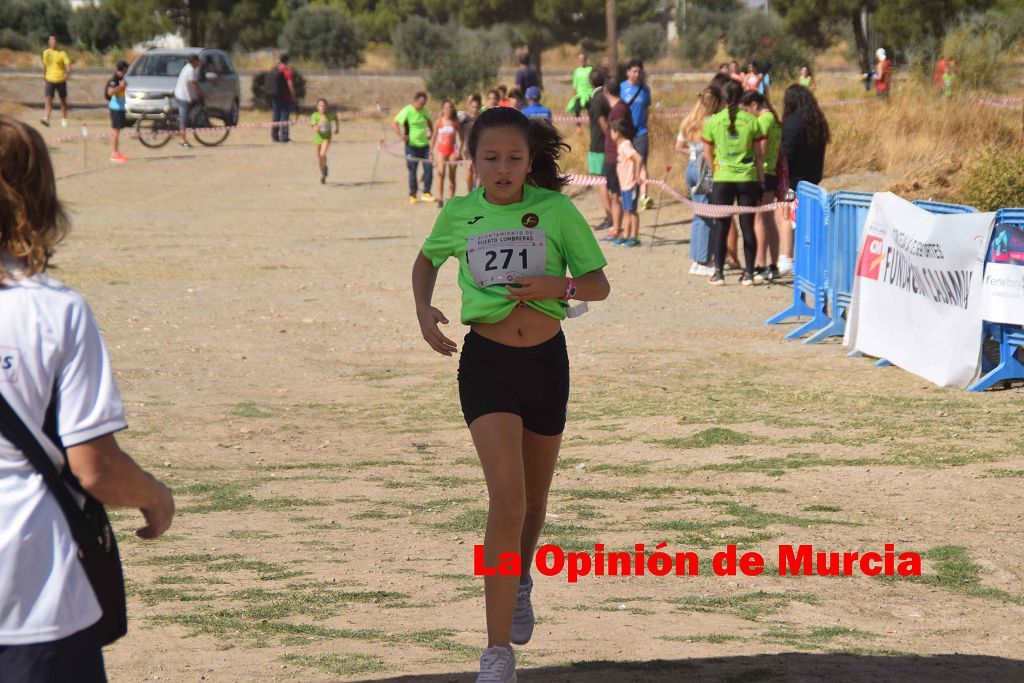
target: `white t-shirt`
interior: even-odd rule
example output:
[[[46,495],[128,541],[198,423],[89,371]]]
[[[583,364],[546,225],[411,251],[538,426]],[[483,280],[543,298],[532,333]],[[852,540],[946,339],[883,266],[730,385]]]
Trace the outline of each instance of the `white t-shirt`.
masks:
[[[65,447],[78,445],[125,428],[124,409],[102,339],[89,307],[81,296],[44,274],[0,282],[0,391],[47,451],[59,469],[65,465],[63,455],[43,431],[44,418],[51,401],[56,401],[56,429]],[[102,613],[77,555],[77,547],[61,508],[32,463],[0,435],[0,645],[20,645],[49,642],[65,638],[95,623]],[[3,261],[9,273],[15,271],[15,263],[8,257]]]
[[[197,85],[194,86],[198,89],[198,84],[197,71],[190,63],[186,63],[179,75],[175,85],[174,96],[176,100],[187,102],[192,102],[194,98],[188,84],[190,80]]]

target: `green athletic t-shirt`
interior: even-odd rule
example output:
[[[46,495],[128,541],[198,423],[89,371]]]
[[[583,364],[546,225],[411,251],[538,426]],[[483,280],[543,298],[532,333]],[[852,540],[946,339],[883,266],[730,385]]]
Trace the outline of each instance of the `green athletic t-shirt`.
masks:
[[[754,161],[753,143],[763,138],[757,118],[745,111],[739,109],[736,113],[735,123],[736,135],[729,133],[729,110],[725,109],[707,119],[702,132],[702,139],[705,143],[714,145],[715,159],[713,180],[721,182],[756,182],[758,176]]]
[[[409,136],[409,147],[424,147],[429,146],[429,136],[427,130],[427,125],[431,120],[425,106],[418,110],[410,104],[405,106],[394,119]]]
[[[325,115],[321,115],[319,111],[314,111],[310,118],[310,122],[314,127],[313,142],[318,145],[324,142],[332,139],[332,130],[331,123],[335,118],[335,113],[329,112]]]
[[[766,175],[776,175],[776,169],[781,143],[781,126],[770,111],[766,111],[757,117],[761,136],[766,138],[766,148],[764,166]]]
[[[462,291],[461,322],[497,323],[506,318],[518,303],[503,297],[510,291],[504,284],[479,285],[470,264],[471,256],[480,270],[531,267],[525,260],[542,247],[546,256],[542,274],[564,277],[568,268],[573,277],[580,277],[606,266],[607,262],[591,228],[568,197],[560,193],[526,184],[523,189],[523,201],[508,205],[493,205],[484,198],[484,188],[479,188],[468,195],[454,198],[446,202],[422,248],[422,253],[437,269],[452,255],[459,260],[458,283]],[[526,230],[533,230],[537,237],[532,244],[517,245],[513,248],[489,250],[485,245],[492,237],[496,244],[504,235],[524,235]],[[565,319],[566,301],[553,300],[525,301],[529,306],[558,320]],[[540,263],[533,263],[539,274]]]

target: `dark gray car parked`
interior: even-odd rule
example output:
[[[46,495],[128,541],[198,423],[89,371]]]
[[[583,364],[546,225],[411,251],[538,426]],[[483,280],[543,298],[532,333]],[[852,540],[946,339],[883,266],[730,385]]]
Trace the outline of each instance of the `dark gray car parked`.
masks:
[[[198,48],[155,48],[147,51],[133,62],[127,71],[126,110],[128,119],[135,119],[148,115],[157,115],[169,110],[178,76],[192,54],[199,54],[199,86],[205,95],[207,108],[210,113],[222,117],[228,125],[236,125],[238,120],[240,93],[239,78],[228,55],[222,50]]]

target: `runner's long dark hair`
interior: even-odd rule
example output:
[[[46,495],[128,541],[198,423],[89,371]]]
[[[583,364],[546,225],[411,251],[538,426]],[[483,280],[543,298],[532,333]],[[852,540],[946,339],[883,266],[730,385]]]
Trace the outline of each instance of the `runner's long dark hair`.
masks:
[[[728,132],[732,135],[737,135],[737,130],[735,124],[737,114],[743,92],[743,88],[739,83],[731,79],[728,83],[722,84],[721,91],[722,98],[728,108],[729,118],[729,125]]]
[[[475,158],[480,135],[487,129],[504,127],[517,129],[526,137],[530,152],[532,169],[526,181],[538,187],[560,192],[567,184],[569,178],[561,173],[558,161],[562,153],[569,150],[570,146],[563,141],[559,132],[548,122],[539,118],[529,118],[513,107],[495,107],[486,110],[478,117],[471,131],[467,144],[471,158]]]
[[[810,90],[798,84],[793,84],[786,89],[784,97],[784,119],[797,112],[802,112],[807,132],[808,142],[813,145],[827,145],[830,141],[830,129],[824,114]]]
[[[764,107],[773,115],[777,123],[781,123],[781,119],[774,107],[771,104],[767,97],[756,90],[751,90],[744,93],[739,101],[742,106],[748,106],[755,103],[759,108]]]

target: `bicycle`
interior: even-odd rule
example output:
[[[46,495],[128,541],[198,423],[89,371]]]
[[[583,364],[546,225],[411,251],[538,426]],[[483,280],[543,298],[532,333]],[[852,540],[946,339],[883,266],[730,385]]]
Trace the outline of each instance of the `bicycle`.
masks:
[[[135,128],[139,141],[145,146],[151,148],[160,148],[167,144],[173,136],[178,134],[179,124],[177,107],[172,105],[170,98],[166,98],[163,112],[159,114],[144,114],[136,121]],[[204,102],[200,100],[190,107],[188,127],[196,141],[205,146],[217,146],[226,140],[231,130],[224,115],[209,112]]]

